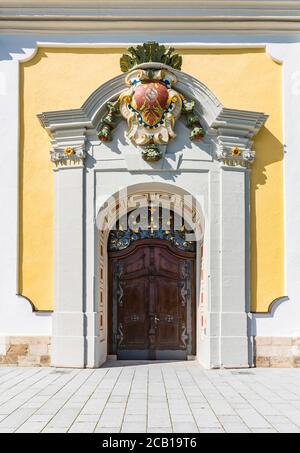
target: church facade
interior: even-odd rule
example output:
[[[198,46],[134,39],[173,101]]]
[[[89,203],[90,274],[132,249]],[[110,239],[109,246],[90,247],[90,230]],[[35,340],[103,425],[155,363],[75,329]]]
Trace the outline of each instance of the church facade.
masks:
[[[55,1],[47,5],[33,1],[0,4],[0,77],[1,145],[4,169],[1,179],[1,209],[0,363],[24,366],[99,367],[107,360],[198,360],[205,368],[296,367],[300,362],[300,250],[298,232],[300,223],[297,125],[300,111],[300,8],[297,2],[234,2],[190,1],[182,9],[176,1],[153,1],[151,10],[143,0],[134,3],[94,1],[88,3]]]

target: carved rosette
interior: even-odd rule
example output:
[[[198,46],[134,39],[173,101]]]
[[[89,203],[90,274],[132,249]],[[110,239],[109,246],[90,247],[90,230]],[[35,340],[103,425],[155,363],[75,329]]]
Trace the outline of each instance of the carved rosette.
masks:
[[[223,146],[221,143],[217,148],[216,155],[217,159],[226,165],[231,166],[240,166],[247,167],[254,162],[256,153],[255,151],[248,148],[244,148],[237,146]]]
[[[82,164],[86,156],[85,152],[82,145],[74,145],[72,146],[56,146],[51,149],[50,154],[51,161],[57,166],[75,165]]]

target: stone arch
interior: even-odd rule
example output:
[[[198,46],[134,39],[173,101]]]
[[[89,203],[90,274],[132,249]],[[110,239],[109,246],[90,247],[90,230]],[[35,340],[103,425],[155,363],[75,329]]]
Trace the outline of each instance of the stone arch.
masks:
[[[119,191],[101,198],[101,200],[97,200],[96,234],[95,247],[96,279],[96,295],[95,308],[99,314],[99,321],[100,337],[105,346],[100,348],[101,361],[105,360],[107,352],[108,314],[108,280],[107,267],[108,260],[107,247],[107,243],[110,231],[114,224],[116,217],[129,212],[132,207],[139,203],[145,202],[145,197],[150,197],[155,206],[157,204],[163,207],[168,207],[171,201],[174,212],[180,213],[185,212],[189,219],[196,227],[195,235],[196,237],[196,275],[203,275],[204,263],[204,254],[205,222],[206,222],[201,199],[184,188],[177,185],[166,183],[155,183],[151,182],[134,184],[123,188]],[[203,279],[196,279],[196,326],[201,324],[200,303],[204,293],[203,284]],[[201,308],[202,313],[205,306]]]
[[[97,228],[102,231],[110,229],[114,220],[115,211],[112,211],[117,202],[118,204],[117,210],[122,209],[123,204],[129,201],[133,204],[143,201],[138,198],[130,199],[133,197],[141,196],[142,197],[146,194],[152,194],[154,198],[156,193],[161,195],[158,201],[163,204],[169,202],[171,199],[174,204],[175,210],[186,209],[187,215],[191,216],[191,221],[198,225],[197,235],[199,240],[203,238],[205,225],[205,218],[200,199],[199,199],[184,188],[177,185],[163,182],[152,182],[148,183],[139,183],[124,187],[117,192],[103,196],[97,202],[96,210],[97,212]],[[192,206],[194,201],[195,206]]]
[[[173,69],[166,65],[154,62],[152,63],[145,63],[138,66],[134,69],[144,69],[149,67],[159,69],[166,68],[176,75],[176,87],[181,93],[190,98],[195,99],[195,110],[201,117],[204,123],[205,128],[210,127],[223,109],[223,105],[209,89],[206,85],[193,77],[181,71]],[[124,75],[121,74],[102,85],[93,92],[84,103],[81,108],[87,118],[91,121],[95,128],[97,128],[106,103],[107,102],[118,97],[123,90],[127,88],[124,82]]]

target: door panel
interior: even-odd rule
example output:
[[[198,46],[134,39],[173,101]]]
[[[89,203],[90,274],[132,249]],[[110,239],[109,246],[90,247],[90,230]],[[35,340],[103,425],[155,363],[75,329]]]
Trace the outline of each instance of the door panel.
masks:
[[[194,295],[191,290],[194,286],[194,253],[173,250],[171,245],[165,241],[151,240],[141,240],[138,245],[134,244],[124,251],[110,253],[110,277],[109,296],[112,301],[112,327],[110,353],[117,354],[117,358],[128,359],[185,359],[187,354],[193,354],[192,339],[194,328],[194,311],[192,305],[194,301]]]
[[[165,273],[171,277],[176,278],[178,277],[178,260],[176,257],[175,260],[173,255],[169,255],[163,250],[155,250],[155,258],[156,272],[159,274],[165,274]]]
[[[134,255],[130,255],[120,260],[123,264],[123,279],[126,279],[142,275],[148,275],[149,263],[149,258],[150,254],[148,248],[143,248],[137,250]]]
[[[178,281],[163,277],[156,279],[156,288],[157,292],[156,303],[156,311],[158,319],[156,331],[156,349],[183,349],[180,339],[182,322],[185,321],[186,314],[181,309],[179,297]]]
[[[121,280],[121,284],[123,291],[123,302],[118,311],[118,324],[122,338],[118,343],[118,349],[148,349],[148,330],[149,330],[147,313],[148,309],[148,281],[146,277],[127,280]]]
[[[170,253],[169,249],[159,248],[155,248],[155,265],[157,277],[156,280],[156,306],[155,311],[159,319],[157,323],[156,336],[156,350],[162,350],[166,349],[171,350],[179,350],[186,349],[186,345],[181,341],[181,335],[186,324],[186,320],[187,312],[186,307],[181,304],[181,276],[180,272],[181,264],[184,260]]]

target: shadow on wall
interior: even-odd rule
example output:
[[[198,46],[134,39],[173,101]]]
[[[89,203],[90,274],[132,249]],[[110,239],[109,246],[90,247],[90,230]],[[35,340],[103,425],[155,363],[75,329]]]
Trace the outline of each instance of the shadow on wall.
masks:
[[[286,302],[289,301],[289,297],[285,296],[276,299],[270,304],[268,313],[264,313],[258,312],[254,314],[256,315],[252,317],[251,330],[251,335],[256,336],[257,336],[257,319],[269,318],[270,319],[274,317],[277,310],[281,304]]]
[[[268,312],[273,302],[284,294],[283,281],[284,272],[283,253],[283,172],[282,165],[284,150],[284,145],[264,126],[256,137],[253,148],[256,152],[256,160],[252,167],[250,178],[250,236],[251,240],[250,247],[250,295],[252,312]],[[259,272],[267,266],[272,268],[271,279],[267,280]],[[273,212],[272,217],[260,215],[257,219],[257,212],[261,213],[271,204]],[[282,234],[282,240],[274,240],[273,238],[279,239]]]

